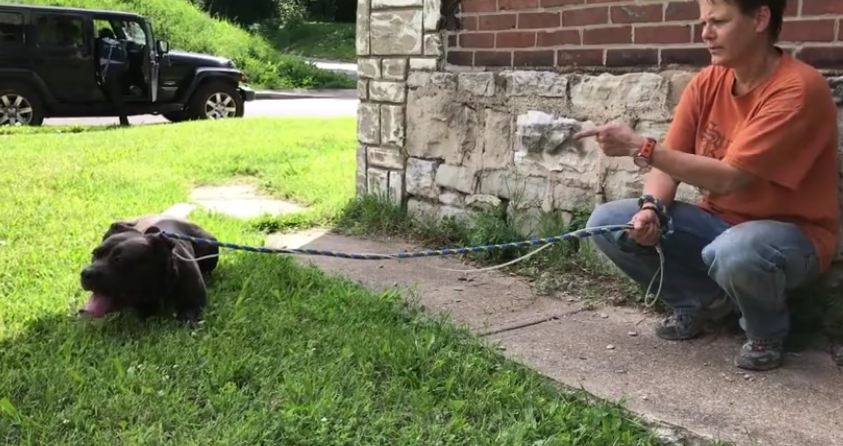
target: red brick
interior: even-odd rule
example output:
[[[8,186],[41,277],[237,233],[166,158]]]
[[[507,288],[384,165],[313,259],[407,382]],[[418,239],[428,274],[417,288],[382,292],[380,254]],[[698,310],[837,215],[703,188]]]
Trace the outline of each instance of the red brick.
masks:
[[[784,14],[785,17],[790,17],[797,16],[799,12],[799,0],[787,0],[785,9]]]
[[[546,8],[556,7],[560,6],[577,5],[584,4],[586,0],[541,0],[541,7]]]
[[[635,26],[634,31],[634,43],[639,44],[664,43],[690,43],[692,39],[691,31],[692,25],[656,25],[654,26]]]
[[[699,18],[699,5],[697,1],[687,1],[683,2],[671,2],[667,4],[665,12],[665,21],[688,20],[695,20]]]
[[[462,33],[459,37],[460,47],[465,48],[493,48],[494,46],[495,34],[490,32],[483,32],[481,33]]]
[[[804,47],[796,54],[800,59],[813,65],[818,68],[843,68],[843,46],[825,47],[812,47]]]
[[[513,65],[523,67],[547,67],[554,66],[554,57],[555,55],[553,50],[543,50],[539,51],[515,51],[514,56]]]
[[[693,43],[702,43],[704,42],[702,38],[702,26],[699,24],[694,24],[692,32]]]
[[[557,66],[603,66],[603,49],[573,49],[571,50],[559,50],[557,53]]]
[[[613,6],[611,10],[612,23],[630,23],[653,22],[661,22],[663,19],[663,4],[650,4],[638,6],[634,5],[622,6]]]
[[[461,24],[461,29],[466,30],[478,30],[478,20],[477,16],[469,16],[460,18]]]
[[[495,12],[496,10],[497,0],[461,0],[461,13]]]
[[[709,51],[704,48],[664,48],[660,50],[661,52],[661,63],[663,66],[676,64],[681,65],[704,66],[710,64],[711,58]]]
[[[581,38],[579,30],[559,30],[557,31],[553,31],[539,32],[537,38],[537,46],[541,47],[563,45],[569,44],[574,45],[581,45]]]
[[[591,4],[610,3],[617,3],[625,0],[587,0],[586,3]]]
[[[837,40],[839,41],[843,41],[843,20],[838,20],[838,31]]]
[[[607,44],[628,43],[632,42],[632,26],[620,26],[618,27],[606,27],[591,29],[587,29],[583,31],[583,45],[598,45]]]
[[[843,14],[843,1],[837,0],[802,0],[802,4],[801,15],[804,16],[809,15],[832,14]]]
[[[512,31],[514,32],[497,32],[495,40],[495,48],[521,48],[534,47],[536,43],[536,32]]]
[[[596,8],[589,8],[563,11],[562,22],[563,26],[567,27],[591,25],[596,24],[603,24],[608,23],[608,8],[604,7],[600,7]]]
[[[483,30],[495,30],[512,29],[516,27],[517,19],[517,14],[504,14],[502,15],[492,15],[480,16],[478,29]]]
[[[789,20],[784,23],[781,35],[780,40],[785,41],[818,41],[829,42],[835,39],[835,20],[831,19],[823,19],[821,20]]]
[[[498,10],[501,11],[523,10],[532,9],[538,8],[539,4],[539,0],[498,0]]]
[[[512,66],[512,53],[508,51],[477,51],[475,53],[474,66]]]
[[[448,47],[452,48],[457,47],[458,41],[458,36],[454,34],[450,34],[452,35],[448,35]]]
[[[654,66],[658,65],[658,49],[608,49],[606,55],[606,66],[620,67],[631,66]]]
[[[522,13],[518,14],[518,28],[525,29],[550,28],[558,28],[561,23],[561,15],[557,12],[540,12],[536,13]]]
[[[448,51],[447,55],[447,59],[448,63],[456,65],[467,66],[473,66],[473,58],[474,54],[470,51]]]

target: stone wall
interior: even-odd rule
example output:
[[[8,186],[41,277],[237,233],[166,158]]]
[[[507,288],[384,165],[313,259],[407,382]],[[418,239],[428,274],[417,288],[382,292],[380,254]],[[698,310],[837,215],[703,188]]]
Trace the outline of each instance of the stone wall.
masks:
[[[618,198],[639,196],[642,176],[629,158],[606,158],[591,139],[575,144],[570,136],[579,129],[618,118],[643,134],[663,138],[678,99],[694,72],[692,68],[665,70],[652,69],[621,73],[566,72],[558,69],[522,69],[457,66],[447,63],[447,50],[442,43],[448,32],[444,27],[449,0],[361,0],[358,10],[359,116],[358,193],[383,194],[418,216],[469,218],[480,210],[498,207],[516,218],[526,236],[534,231],[540,214],[553,211],[569,217],[578,209]],[[843,78],[828,76],[839,105],[843,106]],[[695,200],[698,192],[686,185],[680,187],[680,199]]]

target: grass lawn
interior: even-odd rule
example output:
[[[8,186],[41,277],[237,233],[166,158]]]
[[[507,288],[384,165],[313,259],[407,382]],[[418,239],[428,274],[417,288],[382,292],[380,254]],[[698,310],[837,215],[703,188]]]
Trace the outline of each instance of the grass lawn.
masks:
[[[302,267],[285,257],[226,251],[210,285],[210,303],[203,325],[191,329],[167,318],[143,322],[121,315],[94,322],[73,317],[87,297],[78,285],[78,275],[102,233],[114,219],[158,211],[185,200],[191,185],[223,182],[235,178],[250,178],[274,193],[312,206],[305,216],[277,223],[285,227],[334,223],[353,194],[356,144],[354,118],[331,120],[233,120],[56,133],[55,129],[5,129],[0,135],[4,167],[0,177],[0,444],[65,445],[119,444],[230,445],[283,444],[454,444],[633,445],[656,444],[647,431],[610,405],[587,405],[576,395],[563,392],[537,374],[504,359],[467,334],[403,304],[396,293],[373,294],[352,283],[325,276],[317,270]],[[192,218],[224,241],[261,244],[260,222],[244,222],[198,211]]]

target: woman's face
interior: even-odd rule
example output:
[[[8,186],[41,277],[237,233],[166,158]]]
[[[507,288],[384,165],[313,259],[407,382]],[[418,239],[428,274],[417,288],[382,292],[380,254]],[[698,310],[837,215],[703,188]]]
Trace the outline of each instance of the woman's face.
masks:
[[[698,0],[700,11],[700,23],[702,27],[702,38],[709,50],[712,64],[733,67],[748,59],[747,56],[759,48],[759,43],[767,43],[767,27],[770,22],[769,8],[761,7],[752,17],[742,14],[738,6],[726,0]]]

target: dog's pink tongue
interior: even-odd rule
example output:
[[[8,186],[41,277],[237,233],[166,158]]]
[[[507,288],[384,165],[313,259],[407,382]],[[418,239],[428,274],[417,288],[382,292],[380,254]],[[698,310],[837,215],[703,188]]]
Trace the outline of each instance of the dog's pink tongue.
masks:
[[[109,312],[112,308],[111,300],[108,298],[94,292],[84,306],[84,311],[94,317],[98,318],[102,317]]]

